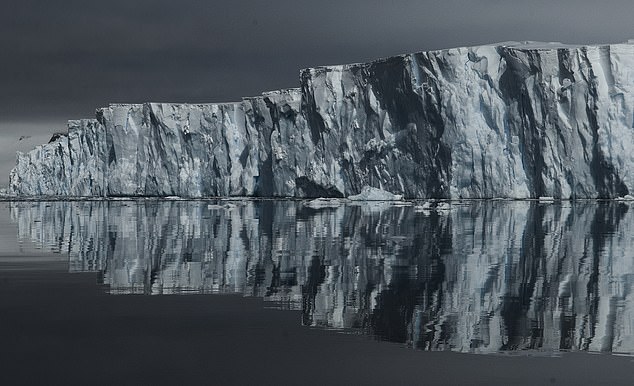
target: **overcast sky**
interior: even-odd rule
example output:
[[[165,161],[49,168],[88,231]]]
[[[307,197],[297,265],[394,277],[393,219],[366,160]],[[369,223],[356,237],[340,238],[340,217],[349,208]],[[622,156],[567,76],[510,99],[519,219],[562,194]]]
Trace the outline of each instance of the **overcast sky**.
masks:
[[[536,40],[575,43],[621,42],[634,37],[634,0],[463,0],[319,0],[252,0],[158,0],[154,1],[110,0],[1,0],[0,10],[0,141],[12,149],[8,142],[17,135],[64,130],[64,121],[71,118],[91,118],[96,107],[115,102],[171,101],[176,102],[217,102],[234,100],[266,90],[297,86],[299,69],[311,66],[365,61],[400,53],[511,40]],[[0,155],[0,163],[14,157],[11,151]]]

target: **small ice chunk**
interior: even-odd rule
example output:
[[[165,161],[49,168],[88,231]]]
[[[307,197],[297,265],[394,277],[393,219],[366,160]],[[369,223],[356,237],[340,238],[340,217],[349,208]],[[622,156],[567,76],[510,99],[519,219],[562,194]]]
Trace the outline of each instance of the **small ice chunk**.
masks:
[[[399,201],[403,199],[402,195],[396,195],[387,191],[373,187],[365,186],[362,190],[360,194],[356,195],[349,196],[349,199],[353,201]]]
[[[634,201],[634,196],[627,194],[629,195],[622,196],[624,197],[619,197],[614,200],[619,201]]]
[[[306,206],[313,209],[330,208],[335,208],[340,206],[342,201],[336,198],[317,198],[306,203],[305,206]]]
[[[436,210],[441,211],[447,211],[451,209],[451,205],[449,203],[445,202],[441,202],[436,205]]]
[[[555,201],[554,197],[546,196],[542,196],[538,198],[539,202],[548,203],[554,202]]]
[[[432,210],[430,209],[424,209],[422,205],[418,205],[414,207],[414,212],[417,213],[421,213],[425,215],[425,216],[429,216],[431,214]]]
[[[432,211],[437,211],[443,213],[451,210],[451,204],[447,202],[437,202],[432,200],[423,203],[422,205],[418,205],[414,207],[415,212],[421,212],[427,215],[431,214]]]
[[[208,204],[207,207],[208,210],[231,210],[237,208],[237,205],[232,203],[224,203],[223,205],[217,204]]]
[[[422,204],[423,205],[418,205],[414,206],[414,210],[415,212],[429,214],[432,209],[433,211],[433,205],[432,201],[427,201]]]

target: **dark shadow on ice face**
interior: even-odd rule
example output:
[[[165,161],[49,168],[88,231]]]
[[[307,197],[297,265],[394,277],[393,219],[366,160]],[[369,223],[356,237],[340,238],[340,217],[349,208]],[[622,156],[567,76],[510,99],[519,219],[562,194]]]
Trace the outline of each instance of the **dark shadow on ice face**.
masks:
[[[451,210],[424,210],[419,207],[364,204],[313,209],[298,201],[138,201],[12,202],[10,206],[12,219],[18,224],[20,238],[33,240],[47,249],[69,254],[71,271],[97,271],[112,294],[233,293],[262,297],[276,307],[300,309],[304,325],[365,332],[378,338],[403,343],[420,349],[486,353],[512,350],[634,352],[634,341],[629,333],[634,328],[632,288],[634,269],[629,249],[634,243],[634,222],[627,203],[601,202],[546,204],[535,202],[486,202],[454,203]]]

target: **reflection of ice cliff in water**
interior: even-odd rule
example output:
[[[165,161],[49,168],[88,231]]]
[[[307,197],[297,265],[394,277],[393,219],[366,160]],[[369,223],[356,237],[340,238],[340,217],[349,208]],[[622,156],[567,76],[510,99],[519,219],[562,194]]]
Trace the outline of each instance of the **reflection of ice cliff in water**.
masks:
[[[634,274],[634,219],[626,205],[617,203],[584,203],[553,205],[526,202],[457,204],[448,212],[418,212],[411,207],[389,207],[377,210],[351,205],[315,210],[296,202],[254,202],[211,205],[207,202],[169,201],[82,201],[74,202],[12,202],[11,215],[19,225],[19,237],[32,239],[55,251],[69,252],[71,271],[100,271],[113,293],[240,292],[301,309],[305,325],[360,329],[391,341],[406,342],[423,349],[485,352],[520,349],[559,349],[634,352],[634,301],[631,293]]]

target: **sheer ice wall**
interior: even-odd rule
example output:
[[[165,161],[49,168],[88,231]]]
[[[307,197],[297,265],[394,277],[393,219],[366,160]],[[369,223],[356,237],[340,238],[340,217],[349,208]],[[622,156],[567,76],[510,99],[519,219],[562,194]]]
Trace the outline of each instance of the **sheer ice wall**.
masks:
[[[415,53],[378,60],[370,63],[313,68],[301,71],[301,89],[269,93],[237,103],[200,105],[172,104],[114,105],[98,111],[97,121],[70,121],[68,136],[18,156],[17,167],[11,172],[9,192],[19,195],[104,196],[293,196],[300,197],[357,195],[367,185],[415,198],[483,198],[500,197],[523,198],[546,196],[565,198],[621,197],[633,191],[634,151],[634,45],[626,44],[576,47],[545,43],[503,43],[496,45]]]
[[[26,154],[19,154],[16,167],[10,175],[10,191],[20,195],[100,196],[183,196],[190,197],[221,196],[277,195],[292,196],[294,187],[275,177],[272,169],[282,170],[290,168],[279,161],[274,167],[270,157],[278,155],[270,150],[280,148],[281,137],[294,130],[296,118],[286,113],[299,110],[298,90],[285,90],[265,94],[261,97],[245,99],[241,102],[222,104],[170,104],[166,103],[118,104],[99,109],[96,120],[69,121],[69,136],[63,136]],[[293,169],[297,168],[298,162],[292,161]]]

